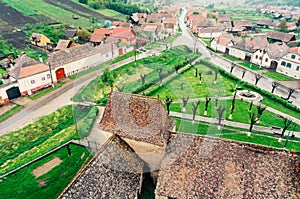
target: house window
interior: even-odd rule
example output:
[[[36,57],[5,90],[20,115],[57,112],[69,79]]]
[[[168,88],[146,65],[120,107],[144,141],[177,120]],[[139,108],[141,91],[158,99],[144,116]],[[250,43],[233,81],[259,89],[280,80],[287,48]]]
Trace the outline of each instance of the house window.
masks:
[[[289,68],[291,68],[291,63],[287,63],[286,67]]]
[[[265,62],[268,62],[268,58],[267,59],[266,57]]]
[[[291,57],[293,59],[297,58],[296,57],[296,55],[292,54]]]
[[[31,84],[35,84],[35,80],[31,80]]]
[[[262,60],[262,57],[260,57],[259,60]]]
[[[255,58],[258,59],[258,55],[256,55]]]
[[[46,78],[45,77],[41,77],[41,79],[43,82]]]
[[[296,69],[298,72],[300,70],[300,66],[297,66]]]
[[[50,79],[50,74],[47,74],[47,79]]]
[[[282,66],[285,66],[286,64],[285,60],[284,62],[283,60],[281,63]]]

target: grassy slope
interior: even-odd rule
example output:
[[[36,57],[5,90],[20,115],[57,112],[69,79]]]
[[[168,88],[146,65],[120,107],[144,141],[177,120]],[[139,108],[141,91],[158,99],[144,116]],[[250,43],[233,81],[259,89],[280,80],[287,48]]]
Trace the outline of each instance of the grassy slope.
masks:
[[[9,176],[1,183],[1,189],[0,198],[33,198],[31,199],[40,198],[56,198],[71,180],[82,166],[91,158],[87,149],[83,147],[75,145],[70,145],[72,156],[68,156],[67,149],[63,148],[51,155]],[[45,174],[36,179],[31,172],[36,168],[55,158],[55,157],[59,157],[63,162]],[[45,186],[39,186],[38,183],[41,180],[45,180]],[[83,158],[77,158],[83,156]]]
[[[23,105],[16,105],[9,110],[1,115],[0,116],[0,122],[1,122],[7,119],[18,112],[23,108]]]
[[[290,81],[295,80],[294,78],[286,76],[282,74],[280,74],[276,72],[266,72],[262,74],[264,75],[275,80],[282,81]]]

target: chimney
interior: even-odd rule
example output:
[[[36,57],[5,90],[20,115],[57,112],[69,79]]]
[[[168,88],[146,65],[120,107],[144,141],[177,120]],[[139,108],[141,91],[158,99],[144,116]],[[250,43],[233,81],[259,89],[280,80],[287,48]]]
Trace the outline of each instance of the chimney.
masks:
[[[43,63],[43,59],[41,54],[39,54],[38,57],[39,57],[39,61],[42,63]]]

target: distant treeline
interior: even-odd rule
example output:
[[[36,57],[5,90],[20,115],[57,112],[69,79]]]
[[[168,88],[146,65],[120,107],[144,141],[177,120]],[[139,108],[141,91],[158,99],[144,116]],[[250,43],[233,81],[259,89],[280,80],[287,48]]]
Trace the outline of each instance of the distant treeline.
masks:
[[[133,13],[142,12],[151,12],[155,9],[154,8],[150,6],[146,6],[137,4],[131,4],[131,0],[79,0],[80,3],[88,5],[92,8],[95,9],[103,9],[105,8],[109,9],[114,10],[123,14],[130,15]]]
[[[295,6],[300,7],[300,1],[298,0],[246,0],[245,3],[250,4],[256,4],[261,3],[267,5],[278,5],[278,6],[282,5]]]

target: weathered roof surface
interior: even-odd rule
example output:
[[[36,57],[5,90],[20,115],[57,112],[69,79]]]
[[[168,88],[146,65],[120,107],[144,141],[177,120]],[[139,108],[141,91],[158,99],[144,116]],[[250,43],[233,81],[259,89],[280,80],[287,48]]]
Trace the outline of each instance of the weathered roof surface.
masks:
[[[154,31],[160,32],[163,28],[163,24],[161,23],[143,23],[141,27],[142,30],[152,32],[156,32]]]
[[[39,62],[29,57],[25,54],[22,55],[16,59],[14,60],[15,64],[9,72],[10,76],[11,76],[17,79],[19,78],[19,73],[20,75],[21,68],[33,65],[40,63]]]
[[[241,27],[252,27],[252,21],[248,20],[234,20],[233,23],[234,26]]]
[[[286,42],[288,42],[296,40],[295,35],[286,33],[279,32],[273,31],[269,31],[267,34],[267,38],[268,38],[281,41]]]
[[[128,28],[132,27],[132,24],[128,22],[113,21],[112,24],[114,26],[116,26],[122,28]]]
[[[300,198],[300,153],[270,148],[263,146],[201,136],[178,133],[171,138],[163,158],[155,192],[157,196],[185,199],[190,198],[216,198],[220,199],[239,198]]]
[[[224,33],[218,37],[217,37],[213,39],[217,42],[215,43],[222,45],[227,46],[229,43],[234,41],[234,38],[232,34],[224,34]]]
[[[102,34],[97,34],[93,33],[90,38],[90,42],[100,42],[104,41],[105,36]]]
[[[267,52],[270,58],[275,59],[279,59],[288,53],[289,48],[286,44],[282,43],[278,44],[279,43],[275,43],[273,44],[269,44],[267,48],[266,49]]]
[[[230,19],[230,15],[226,14],[222,15],[220,15],[218,21],[221,22],[230,22],[231,20]]]
[[[257,25],[262,25],[267,26],[271,25],[273,21],[271,20],[259,20],[257,23]]]
[[[139,193],[141,184],[140,184],[143,172],[144,162],[137,156],[132,148],[123,140],[118,136],[114,134],[104,145],[94,157],[79,173],[62,193],[58,198],[66,199],[69,198],[102,198],[108,199],[112,198],[116,199],[135,198]]]
[[[66,38],[71,38],[76,36],[77,30],[78,29],[73,28],[69,28],[66,30],[65,37]]]
[[[97,28],[99,29],[94,29],[93,35],[94,34],[96,34],[109,35],[111,32],[112,31],[105,28]]]
[[[23,67],[21,68],[18,78],[20,79],[22,78],[31,76],[37,74],[47,71],[49,71],[49,67],[46,64],[42,63],[37,63],[39,64],[30,65],[32,66]]]
[[[60,50],[65,49],[70,47],[72,43],[70,40],[64,40],[60,39],[58,42],[57,47],[56,45],[55,50]]]
[[[217,25],[216,20],[216,19],[199,18],[196,18],[193,20],[193,24],[194,24],[199,27],[215,27]]]
[[[50,63],[52,67],[62,66],[62,65],[76,61],[84,58],[98,53],[95,49],[88,44],[83,44],[85,45],[76,46],[71,48],[65,49],[58,51],[52,53],[45,62],[46,63]]]
[[[217,27],[206,27],[208,28],[203,28],[199,29],[199,32],[202,33],[218,33],[223,31],[219,28]]]
[[[43,35],[43,34],[36,33],[32,33],[30,39],[32,41],[38,41],[39,42]]]
[[[236,43],[236,45],[232,46],[238,49],[243,50],[249,52],[255,52],[257,50],[262,50],[267,48],[269,44],[266,37],[262,36],[263,37],[255,37],[247,38],[243,39]]]
[[[169,131],[174,127],[174,123],[170,124],[172,121],[168,116],[163,106],[162,102],[158,99],[145,96],[135,95],[126,93],[118,92],[112,92],[109,98],[101,121],[99,127],[101,130],[117,134],[124,137],[153,144],[160,146],[164,146],[169,135]]]

